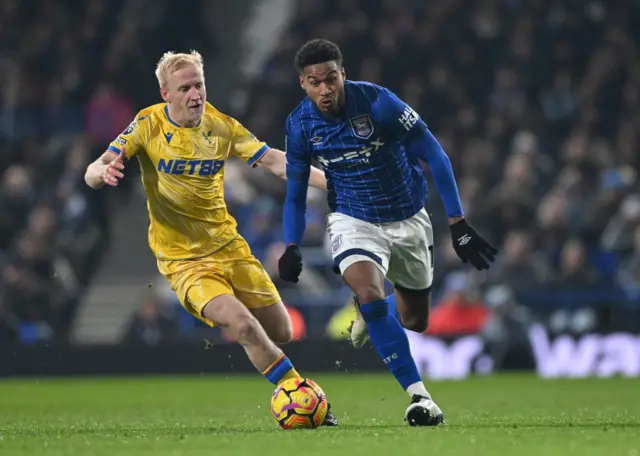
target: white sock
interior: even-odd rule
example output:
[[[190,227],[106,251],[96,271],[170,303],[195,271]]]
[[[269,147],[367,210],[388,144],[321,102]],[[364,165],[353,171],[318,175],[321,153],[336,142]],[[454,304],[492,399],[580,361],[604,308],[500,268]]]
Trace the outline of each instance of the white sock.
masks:
[[[415,383],[408,386],[406,390],[410,397],[413,397],[413,395],[418,395],[427,397],[431,397],[422,381],[420,381]]]

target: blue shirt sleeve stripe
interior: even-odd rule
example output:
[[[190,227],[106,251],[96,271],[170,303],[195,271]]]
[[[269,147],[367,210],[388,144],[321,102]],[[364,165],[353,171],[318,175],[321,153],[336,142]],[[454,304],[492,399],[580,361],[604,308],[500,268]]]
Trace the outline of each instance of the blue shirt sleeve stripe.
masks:
[[[257,151],[248,161],[248,165],[252,167],[255,167],[260,160],[270,148],[269,146],[265,144],[262,148]]]
[[[112,145],[110,145],[107,150],[110,151],[114,152],[119,155],[121,152],[121,150],[116,147]]]

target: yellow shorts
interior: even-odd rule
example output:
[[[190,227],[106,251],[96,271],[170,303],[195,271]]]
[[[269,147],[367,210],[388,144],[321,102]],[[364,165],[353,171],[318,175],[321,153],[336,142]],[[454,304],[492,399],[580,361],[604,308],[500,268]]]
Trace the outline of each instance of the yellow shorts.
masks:
[[[169,282],[184,308],[197,318],[211,326],[215,326],[214,322],[202,316],[202,311],[207,303],[215,297],[225,294],[234,295],[249,309],[265,307],[278,303],[281,298],[271,279],[260,262],[252,255],[249,244],[239,235],[227,245],[207,257],[182,260],[158,260],[158,267],[160,272]]]

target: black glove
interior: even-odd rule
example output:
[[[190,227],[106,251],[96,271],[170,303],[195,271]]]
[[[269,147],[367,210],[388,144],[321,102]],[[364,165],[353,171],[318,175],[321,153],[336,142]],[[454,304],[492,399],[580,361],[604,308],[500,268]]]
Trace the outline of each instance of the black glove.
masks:
[[[287,247],[284,253],[280,258],[278,263],[280,279],[289,282],[297,283],[302,270],[302,258],[300,250],[298,246],[292,244]]]
[[[470,262],[476,269],[481,270],[488,269],[490,265],[494,260],[497,249],[480,236],[475,229],[466,222],[467,221],[463,219],[450,226],[451,235],[454,249],[459,258],[465,263]]]

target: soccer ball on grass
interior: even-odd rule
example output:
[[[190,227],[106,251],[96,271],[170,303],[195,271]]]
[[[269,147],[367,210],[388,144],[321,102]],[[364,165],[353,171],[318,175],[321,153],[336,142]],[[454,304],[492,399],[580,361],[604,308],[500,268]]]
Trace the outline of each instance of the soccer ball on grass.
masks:
[[[302,378],[293,378],[285,381],[276,388],[271,399],[271,413],[282,429],[291,429],[314,428],[322,424],[326,416],[328,409],[328,405],[326,397],[322,389],[313,380]]]

